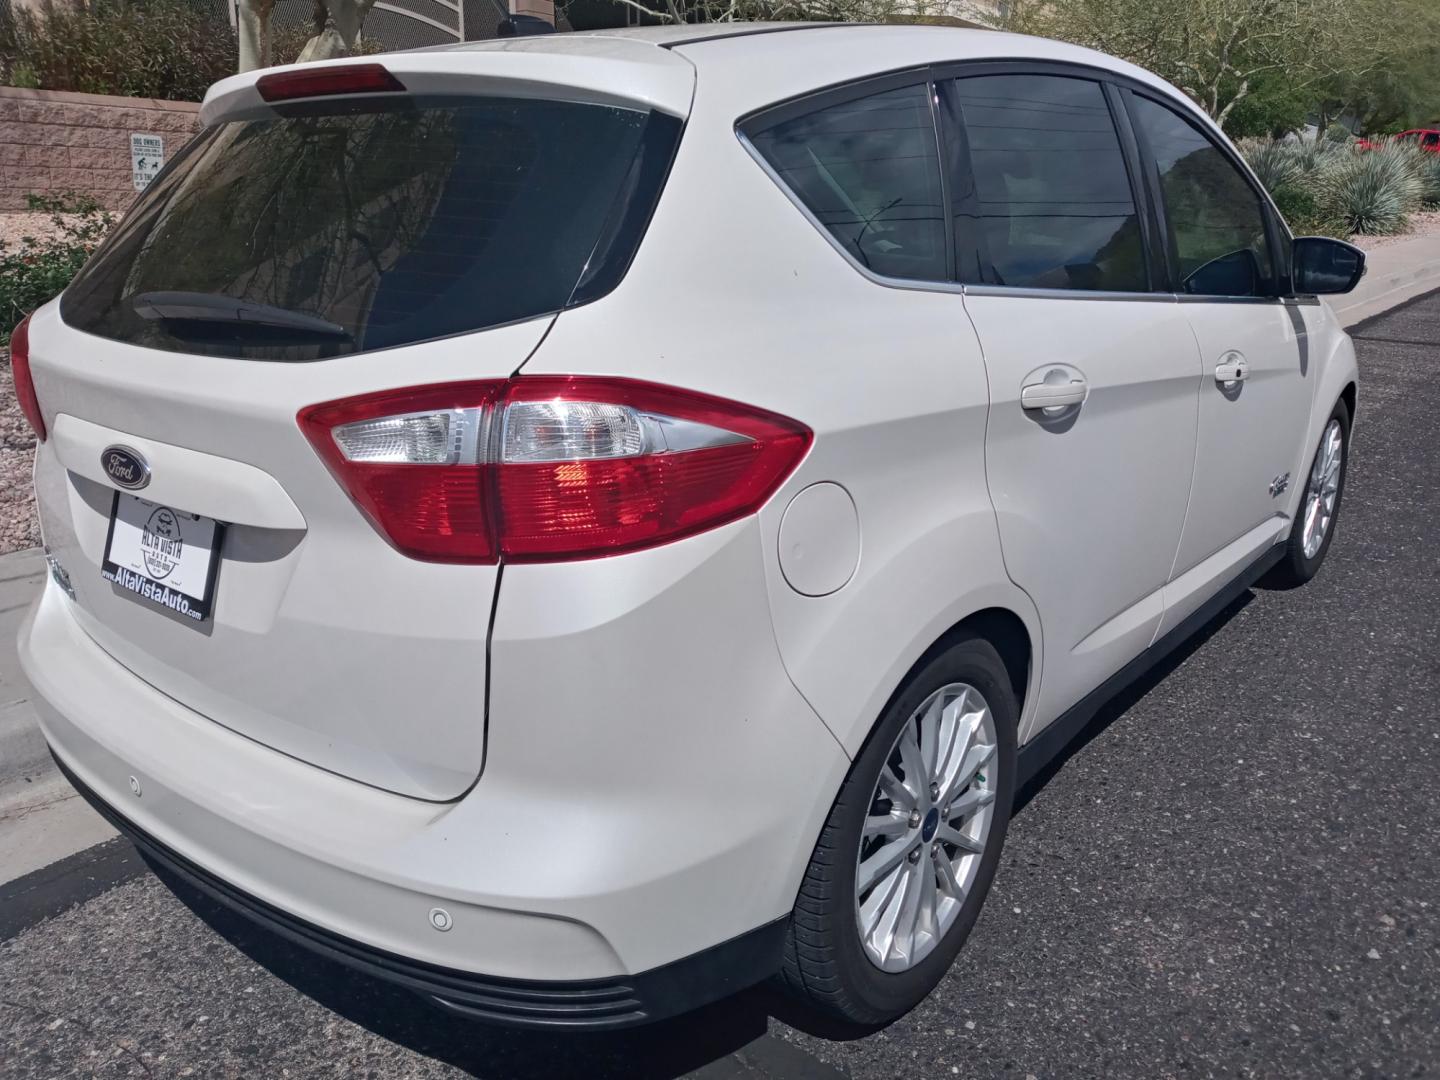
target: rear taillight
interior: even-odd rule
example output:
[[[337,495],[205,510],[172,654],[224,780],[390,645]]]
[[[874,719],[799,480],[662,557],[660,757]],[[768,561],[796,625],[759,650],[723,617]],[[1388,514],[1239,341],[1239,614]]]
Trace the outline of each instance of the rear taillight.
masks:
[[[812,440],[808,428],[776,414],[702,394],[626,379],[539,376],[392,391],[310,407],[300,412],[299,424],[328,466],[375,527],[397,550],[419,559],[462,562],[551,561],[593,558],[662,544],[721,525],[757,511],[800,461]]]
[[[47,435],[44,420],[34,386],[29,359],[29,345],[28,330],[30,319],[28,314],[12,332],[10,342],[10,355],[14,388],[22,414],[40,442],[45,442]]]
[[[271,103],[312,97],[353,94],[404,92],[405,86],[382,65],[377,63],[359,63],[311,68],[303,68],[264,75],[257,80],[256,87],[262,99]]]

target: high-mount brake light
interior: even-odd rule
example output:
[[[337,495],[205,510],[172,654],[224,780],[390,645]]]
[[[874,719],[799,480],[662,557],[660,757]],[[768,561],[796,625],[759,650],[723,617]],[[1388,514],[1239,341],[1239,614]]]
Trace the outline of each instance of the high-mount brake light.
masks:
[[[283,71],[261,76],[255,84],[262,99],[271,103],[314,97],[337,95],[404,92],[406,88],[387,68],[377,63],[362,63]]]
[[[802,459],[813,437],[807,427],[777,414],[704,394],[619,378],[538,376],[391,391],[309,407],[298,416],[300,426],[342,486],[382,536],[403,553],[422,560],[464,562],[537,562],[586,559],[656,546],[717,527],[757,511]]]
[[[29,356],[29,328],[30,318],[28,314],[12,332],[10,342],[10,356],[14,389],[22,414],[40,442],[44,442],[47,437],[47,431],[34,385]]]

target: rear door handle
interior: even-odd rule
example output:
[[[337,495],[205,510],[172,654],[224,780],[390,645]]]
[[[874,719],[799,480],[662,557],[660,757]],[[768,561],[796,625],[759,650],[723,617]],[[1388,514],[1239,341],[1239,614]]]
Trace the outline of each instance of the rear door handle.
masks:
[[[1216,366],[1214,376],[1217,383],[1224,387],[1231,387],[1246,380],[1249,372],[1249,364],[1243,355],[1237,352],[1231,352],[1226,354]]]
[[[1058,410],[1081,404],[1086,398],[1088,387],[1084,380],[1072,378],[1064,381],[1047,381],[1024,385],[1021,390],[1020,401],[1022,408],[1026,410]]]

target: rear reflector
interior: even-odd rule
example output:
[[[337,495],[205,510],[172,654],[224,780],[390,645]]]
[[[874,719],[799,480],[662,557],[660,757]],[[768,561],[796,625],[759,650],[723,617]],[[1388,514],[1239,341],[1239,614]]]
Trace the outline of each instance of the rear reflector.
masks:
[[[349,94],[404,92],[405,86],[383,66],[377,63],[364,63],[313,68],[305,68],[268,74],[260,77],[256,85],[261,97],[269,103],[313,97]]]
[[[812,441],[809,429],[783,416],[707,395],[626,379],[578,377],[524,377],[385,392],[306,408],[298,423],[337,479],[381,535],[404,554],[425,560],[467,562],[575,560],[639,550],[711,529],[757,511],[800,462]]]
[[[14,389],[22,414],[40,442],[44,442],[48,436],[39,402],[35,390],[29,360],[29,347],[28,330],[30,319],[28,314],[12,332],[10,342],[10,354]]]

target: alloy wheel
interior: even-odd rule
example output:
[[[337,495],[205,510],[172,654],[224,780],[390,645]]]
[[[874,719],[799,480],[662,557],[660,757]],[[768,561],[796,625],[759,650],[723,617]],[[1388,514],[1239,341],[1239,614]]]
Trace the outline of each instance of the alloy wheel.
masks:
[[[1344,456],[1344,437],[1339,419],[1331,419],[1324,432],[1308,480],[1303,506],[1304,519],[1302,538],[1302,550],[1306,559],[1313,559],[1321,548],[1334,517]]]
[[[857,860],[855,904],[858,931],[869,959],[885,972],[897,972],[911,969],[937,946],[956,919],[975,880],[990,832],[998,781],[994,766],[998,743],[995,722],[984,696],[970,684],[952,683],[933,692],[902,726],[883,767],[863,826]]]

